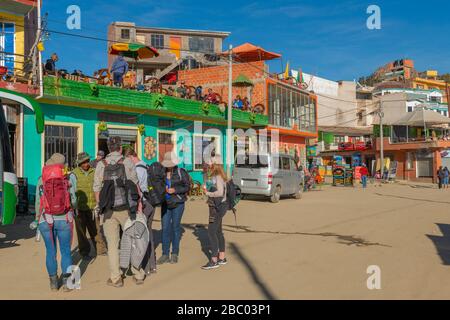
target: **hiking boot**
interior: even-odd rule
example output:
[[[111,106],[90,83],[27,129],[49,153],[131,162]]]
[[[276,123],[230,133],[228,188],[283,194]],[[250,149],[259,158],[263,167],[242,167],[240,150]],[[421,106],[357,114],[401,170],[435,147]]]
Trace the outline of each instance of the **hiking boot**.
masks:
[[[133,276],[133,280],[136,285],[143,285],[144,283],[144,279],[137,279],[137,278]]]
[[[178,260],[178,255],[176,254],[172,254],[171,256],[170,263],[173,264],[177,264],[179,259]]]
[[[107,285],[110,286],[117,288],[120,288],[124,286],[124,283],[122,278],[121,277],[118,281],[114,282],[110,279],[107,280]]]
[[[67,285],[68,278],[72,275],[69,274],[64,274],[62,280],[62,284],[63,292],[70,292],[74,289],[70,289]]]
[[[157,262],[158,266],[159,265],[165,264],[170,262],[170,259],[168,255],[162,255],[160,259]]]
[[[226,258],[222,259],[218,259],[217,263],[222,266],[227,264],[228,262]]]
[[[54,291],[55,292],[59,290],[58,277],[57,275],[53,276],[52,276],[49,278],[50,282],[50,287],[51,291]]]
[[[210,270],[219,268],[221,266],[217,263],[219,262],[215,262],[211,260],[212,261],[210,261],[205,265],[201,267],[204,270]]]

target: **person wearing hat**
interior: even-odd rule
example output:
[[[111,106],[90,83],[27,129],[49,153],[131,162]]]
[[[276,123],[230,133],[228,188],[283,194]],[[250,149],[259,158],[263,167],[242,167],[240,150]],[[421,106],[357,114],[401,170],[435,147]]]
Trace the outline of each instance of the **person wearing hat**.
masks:
[[[176,89],[177,96],[181,98],[186,98],[187,94],[187,88],[184,81],[182,81],[180,86]]]
[[[104,159],[105,159],[105,152],[103,150],[99,150],[97,153],[97,155],[96,159],[90,162],[90,166],[95,169],[96,169],[98,163]]]
[[[123,275],[120,266],[119,256],[120,230],[124,230],[126,223],[131,216],[131,209],[118,210],[114,210],[110,208],[106,208],[101,217],[104,219],[103,229],[108,248],[108,256],[110,272],[110,276],[106,284],[116,288],[120,288],[124,286]],[[121,138],[117,136],[109,137],[107,142],[109,153],[103,161],[99,162],[95,171],[93,190],[95,195],[97,206],[101,208],[101,204],[107,199],[100,199],[100,195],[104,186],[106,187],[111,181],[104,181],[105,166],[114,165],[122,166],[125,174],[126,184],[129,182],[134,185],[139,193],[139,182],[134,163],[128,158],[124,158]],[[132,266],[133,279],[136,285],[143,285],[145,278],[145,272],[142,268],[138,269]],[[114,188],[119,185],[114,182]],[[137,210],[141,211],[141,204]]]
[[[76,192],[77,202],[77,215],[75,220],[77,233],[79,253],[85,259],[89,258],[91,246],[87,234],[88,231],[90,236],[95,247],[97,255],[106,255],[106,244],[100,230],[100,222],[98,217],[95,217],[94,211],[96,204],[93,188],[95,171],[90,164],[90,157],[87,152],[78,153],[76,162],[77,166],[73,171],[73,173],[77,180],[77,188]]]
[[[41,199],[44,194],[43,181],[41,176],[37,182],[35,207],[36,209],[36,219],[35,221],[44,240],[46,249],[46,266],[50,281],[50,289],[57,292],[59,288],[57,256],[57,240],[59,243],[59,247],[61,259],[61,266],[63,285],[63,291],[68,292],[72,290],[67,287],[67,282],[70,275],[69,271],[73,264],[72,261],[71,248],[74,214],[73,210],[60,215],[47,215],[41,208]],[[75,193],[76,187],[76,180],[73,174],[67,174],[70,197],[72,208],[76,208],[76,197]],[[45,166],[61,165],[65,165],[65,156],[56,152],[46,161]]]
[[[183,169],[178,167],[179,161],[175,153],[167,151],[161,164],[166,168],[166,193],[165,200],[162,205],[161,213],[162,235],[162,256],[157,262],[159,265],[169,263],[175,264],[178,263],[180,247],[181,233],[181,222],[185,207],[185,203],[187,200],[187,194],[190,188],[190,179],[188,173]],[[170,252],[171,247],[172,247],[172,251]]]

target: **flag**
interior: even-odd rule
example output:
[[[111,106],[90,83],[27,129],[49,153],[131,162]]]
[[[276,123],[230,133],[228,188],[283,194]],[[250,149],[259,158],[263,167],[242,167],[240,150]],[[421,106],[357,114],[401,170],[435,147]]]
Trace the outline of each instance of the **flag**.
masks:
[[[304,82],[303,79],[303,73],[301,68],[298,72],[297,79],[296,79],[298,84],[300,84]]]
[[[288,79],[290,75],[290,65],[289,60],[286,66],[286,69],[284,75],[284,79]]]

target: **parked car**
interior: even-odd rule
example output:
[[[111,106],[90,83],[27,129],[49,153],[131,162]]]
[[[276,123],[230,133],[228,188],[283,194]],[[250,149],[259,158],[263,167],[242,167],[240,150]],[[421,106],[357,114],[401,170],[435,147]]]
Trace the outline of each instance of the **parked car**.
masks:
[[[288,155],[283,155],[253,155],[237,156],[235,166],[233,172],[233,177],[234,183],[240,187],[243,195],[259,195],[269,197],[271,202],[278,203],[282,196],[291,196],[297,199],[301,199],[303,191],[304,179],[304,173],[302,168],[298,168],[293,156]]]

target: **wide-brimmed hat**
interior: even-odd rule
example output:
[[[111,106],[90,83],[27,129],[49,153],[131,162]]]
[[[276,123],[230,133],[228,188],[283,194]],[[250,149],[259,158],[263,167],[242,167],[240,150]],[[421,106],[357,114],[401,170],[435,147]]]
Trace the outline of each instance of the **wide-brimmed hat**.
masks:
[[[89,161],[90,161],[90,157],[88,153],[86,152],[81,152],[83,153],[79,153],[77,156],[76,162],[77,166],[78,166],[83,163]]]
[[[46,165],[64,165],[65,163],[65,156],[59,153],[55,153],[47,160]]]
[[[161,161],[162,166],[166,167],[167,168],[172,168],[178,165],[179,164],[179,160],[177,156],[174,152],[167,152],[164,156],[164,158],[162,162]]]

